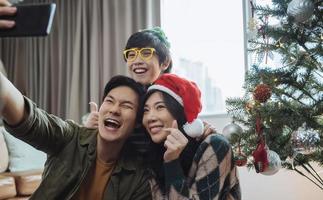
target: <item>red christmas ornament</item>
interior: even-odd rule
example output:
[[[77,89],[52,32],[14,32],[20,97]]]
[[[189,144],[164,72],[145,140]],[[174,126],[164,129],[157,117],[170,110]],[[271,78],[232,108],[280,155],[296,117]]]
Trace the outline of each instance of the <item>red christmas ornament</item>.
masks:
[[[270,87],[266,84],[260,84],[256,86],[253,93],[253,98],[257,101],[261,103],[263,103],[267,101],[270,97],[272,93],[272,91]]]
[[[235,164],[240,167],[243,166],[245,166],[247,163],[247,157],[244,153],[240,152],[239,153],[235,158]]]
[[[257,173],[262,172],[264,172],[267,168],[269,164],[268,157],[267,158],[268,152],[267,154],[266,144],[264,142],[260,142],[257,147],[255,151],[252,154],[254,158],[254,165]]]

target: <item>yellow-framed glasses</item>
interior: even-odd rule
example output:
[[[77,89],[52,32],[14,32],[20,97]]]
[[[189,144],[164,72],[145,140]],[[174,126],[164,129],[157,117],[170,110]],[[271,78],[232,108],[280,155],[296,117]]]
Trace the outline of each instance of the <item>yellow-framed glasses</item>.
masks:
[[[132,49],[128,49],[124,51],[123,50],[124,57],[126,61],[133,61],[137,58],[138,54],[140,58],[146,61],[147,61],[151,59],[153,55],[156,50],[153,48],[139,48],[141,49],[135,48],[130,48]]]

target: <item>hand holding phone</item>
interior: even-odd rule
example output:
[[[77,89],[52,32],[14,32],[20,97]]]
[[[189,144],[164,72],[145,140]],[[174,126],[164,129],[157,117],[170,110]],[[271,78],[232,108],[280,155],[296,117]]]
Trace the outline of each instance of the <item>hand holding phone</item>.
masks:
[[[0,12],[0,21],[4,22],[13,21],[16,23],[12,28],[8,29],[0,29],[0,37],[9,37],[44,36],[48,35],[50,32],[53,19],[56,8],[56,4],[52,3],[41,4],[19,5],[16,6],[16,12],[13,16],[3,15],[2,16]],[[7,7],[0,7],[1,8],[9,8]]]

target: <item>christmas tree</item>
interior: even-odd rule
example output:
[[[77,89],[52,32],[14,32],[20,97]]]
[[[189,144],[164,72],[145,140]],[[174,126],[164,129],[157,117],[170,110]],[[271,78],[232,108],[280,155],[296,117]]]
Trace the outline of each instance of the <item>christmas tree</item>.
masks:
[[[323,33],[322,0],[272,0],[271,5],[258,5],[250,0],[252,15],[248,24],[248,44],[249,54],[253,59],[249,70],[246,75],[244,87],[246,92],[243,98],[229,98],[226,102],[228,111],[234,122],[225,127],[223,131],[225,135],[231,135],[229,139],[235,149],[236,163],[241,166],[246,164],[262,174],[269,175],[274,174],[282,167],[296,171],[311,181],[323,190],[323,180],[312,167],[311,163],[315,162],[322,166],[323,162],[323,63],[323,51],[322,47]],[[280,62],[268,62],[275,59]],[[247,162],[247,157],[252,159]],[[239,125],[243,127],[242,131]]]

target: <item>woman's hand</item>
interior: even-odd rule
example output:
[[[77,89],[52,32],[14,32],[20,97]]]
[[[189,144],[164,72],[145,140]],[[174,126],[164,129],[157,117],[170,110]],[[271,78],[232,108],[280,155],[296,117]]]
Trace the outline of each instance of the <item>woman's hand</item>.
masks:
[[[170,133],[167,137],[165,142],[164,143],[165,148],[167,149],[165,153],[164,154],[164,160],[165,162],[169,162],[173,160],[178,159],[181,153],[186,146],[188,142],[188,140],[184,134],[178,129],[177,121],[175,120],[174,120],[171,128],[165,128],[164,130],[169,132]]]
[[[0,0],[0,16],[10,16],[15,14],[17,10],[16,7],[10,7],[11,4],[6,0]],[[11,28],[15,26],[15,22],[10,20],[0,20],[0,29],[6,29]]]

